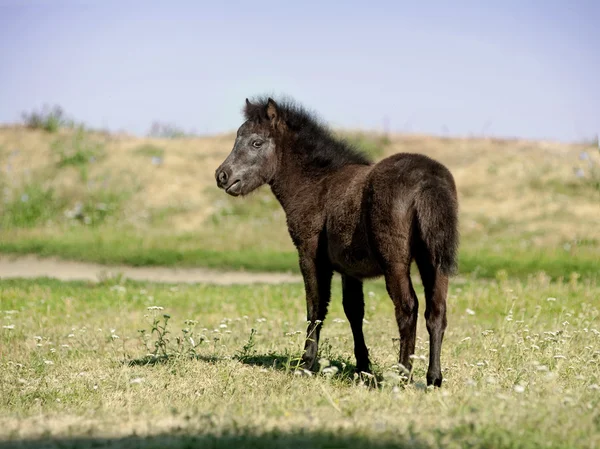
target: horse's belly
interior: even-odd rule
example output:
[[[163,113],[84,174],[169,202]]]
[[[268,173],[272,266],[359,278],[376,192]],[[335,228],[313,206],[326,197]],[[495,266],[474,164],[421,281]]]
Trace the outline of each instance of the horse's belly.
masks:
[[[352,238],[344,239],[343,236],[329,236],[328,241],[328,251],[330,260],[335,270],[340,273],[361,279],[379,276],[382,274],[381,269],[367,243],[366,237],[354,234]]]

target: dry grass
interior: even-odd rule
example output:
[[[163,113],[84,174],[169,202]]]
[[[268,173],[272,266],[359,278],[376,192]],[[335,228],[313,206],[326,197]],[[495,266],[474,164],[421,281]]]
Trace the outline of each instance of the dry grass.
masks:
[[[188,447],[195,444],[216,447],[445,447],[497,448],[571,447],[592,448],[600,445],[600,342],[598,284],[578,281],[552,282],[540,275],[525,282],[454,280],[449,298],[449,324],[442,355],[445,381],[442,390],[432,391],[424,387],[428,338],[420,318],[414,383],[405,386],[396,368],[397,333],[392,306],[381,282],[367,283],[366,337],[375,365],[376,378],[353,378],[352,336],[341,306],[339,282],[335,283],[334,298],[324,330],[320,356],[334,368],[306,377],[292,373],[304,339],[304,305],[302,284],[271,286],[176,286],[149,284],[88,285],[47,281],[4,281],[0,294],[0,448],[25,440],[22,447],[96,447],[107,442],[118,447]],[[139,338],[138,328],[150,332],[154,317],[163,323],[162,314],[170,314],[167,337],[149,336],[146,349]],[[167,341],[168,360],[145,357],[157,341]]]
[[[181,231],[190,230],[201,223],[211,211],[211,205],[202,191],[214,184],[212,173],[224,155],[231,140],[229,135],[206,138],[166,139],[134,138],[128,136],[87,133],[89,140],[101,144],[105,152],[105,158],[89,164],[89,178],[92,182],[105,183],[116,189],[133,192],[126,207],[133,225],[142,226],[147,218],[155,211],[167,209],[183,209],[178,215],[175,229]],[[11,189],[16,188],[24,182],[35,179],[36,175],[41,179],[49,178],[48,171],[53,175],[46,182],[60,194],[76,189],[86,189],[78,178],[76,169],[55,170],[56,152],[52,148],[52,143],[64,139],[68,141],[73,132],[69,130],[62,130],[59,136],[42,131],[16,127],[0,129],[1,162]],[[150,145],[163,151],[162,161],[153,161],[151,155],[139,150]],[[10,165],[10,171],[6,172],[6,165]]]
[[[513,234],[523,231],[535,234],[539,245],[553,245],[566,240],[582,237],[599,239],[600,216],[598,212],[600,193],[575,177],[575,167],[586,167],[587,163],[579,160],[580,153],[587,151],[592,161],[600,166],[600,153],[592,145],[488,139],[448,139],[425,136],[391,135],[390,144],[384,147],[384,156],[403,151],[424,153],[447,164],[455,176],[459,190],[464,232],[483,230],[490,223],[504,222]],[[89,179],[106,180],[121,190],[136,190],[125,205],[131,216],[139,216],[132,224],[143,227],[146,219],[161,210],[171,210],[168,228],[174,232],[196,231],[209,215],[218,208],[221,195],[214,195],[214,171],[231,149],[233,138],[230,134],[203,138],[155,139],[95,134],[90,138],[104,145],[106,158],[90,165]],[[56,157],[51,148],[52,141],[61,138],[39,131],[13,127],[0,129],[0,160],[9,188],[17,188],[20,183],[51,170]],[[73,170],[56,171],[49,183],[59,191],[82,188]],[[163,151],[160,165],[153,165],[151,155],[140,150],[149,145]],[[62,131],[63,136],[73,132]],[[12,169],[6,171],[8,163]]]

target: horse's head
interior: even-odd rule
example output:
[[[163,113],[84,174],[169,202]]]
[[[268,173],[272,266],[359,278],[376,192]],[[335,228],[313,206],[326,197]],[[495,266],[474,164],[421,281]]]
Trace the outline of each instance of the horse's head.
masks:
[[[270,98],[263,104],[251,104],[247,98],[244,112],[246,120],[238,130],[233,149],[223,163],[217,168],[215,175],[218,187],[223,189],[232,196],[245,195],[266,183],[271,182],[277,170],[278,152],[276,142],[286,126],[280,115],[277,104]]]

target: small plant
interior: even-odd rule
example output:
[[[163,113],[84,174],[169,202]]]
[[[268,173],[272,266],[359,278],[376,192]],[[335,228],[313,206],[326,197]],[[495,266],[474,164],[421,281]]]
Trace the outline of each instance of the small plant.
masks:
[[[191,134],[186,133],[183,129],[174,124],[167,123],[161,122],[154,122],[151,127],[148,133],[148,137],[161,138],[173,139],[187,137],[191,136]]]
[[[168,328],[168,324],[171,317],[169,314],[162,314],[156,313],[164,309],[159,306],[151,306],[147,309],[153,312],[150,333],[144,329],[138,330],[142,342],[147,351],[147,357],[143,359],[149,362],[157,360],[168,359],[174,357],[197,357],[196,349],[207,339],[204,335],[195,335],[189,326],[181,330],[181,335],[176,336],[172,345],[171,332]],[[198,323],[193,320],[185,320],[187,325],[193,327]]]
[[[256,343],[254,338],[256,334],[256,329],[252,328],[248,340],[241,350],[237,352],[236,357],[238,360],[243,361],[255,355],[256,351],[254,348]]]
[[[62,107],[57,105],[50,107],[46,105],[39,111],[35,110],[29,113],[25,112],[22,115],[22,119],[26,126],[32,129],[42,129],[48,132],[53,133],[57,132],[60,128],[67,127],[73,127],[73,121],[67,118]]]
[[[148,336],[145,329],[137,331],[141,334],[142,341],[148,350],[149,355],[155,358],[162,357],[169,357],[168,346],[169,341],[168,334],[171,333],[167,330],[168,322],[171,317],[167,314],[163,314],[162,316],[154,315],[151,325],[151,330]],[[156,335],[154,343],[150,346],[147,342],[155,335]],[[150,307],[149,310],[162,310],[162,308]]]
[[[88,165],[95,162],[104,157],[104,148],[102,143],[92,141],[83,129],[80,129],[71,136],[57,139],[50,147],[58,157],[57,166],[63,168],[69,166],[79,168],[82,181],[87,181],[88,175]]]

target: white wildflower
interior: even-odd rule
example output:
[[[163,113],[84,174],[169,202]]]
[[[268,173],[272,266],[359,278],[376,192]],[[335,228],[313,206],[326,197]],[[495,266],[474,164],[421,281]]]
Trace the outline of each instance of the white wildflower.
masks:
[[[329,366],[331,367],[324,368],[322,371],[323,374],[327,376],[331,376],[335,375],[338,371],[338,368],[335,366]]]

